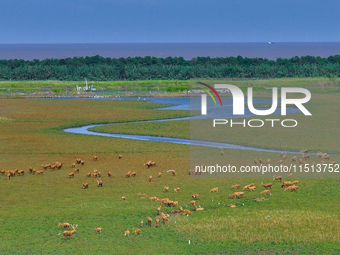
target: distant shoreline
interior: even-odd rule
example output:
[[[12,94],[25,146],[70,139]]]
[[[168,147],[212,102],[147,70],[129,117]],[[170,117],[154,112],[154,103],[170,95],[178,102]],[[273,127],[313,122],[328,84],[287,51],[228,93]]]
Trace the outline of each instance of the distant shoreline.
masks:
[[[340,54],[340,42],[275,42],[275,44],[268,44],[268,42],[243,42],[239,43],[233,42],[228,43],[74,43],[52,44],[0,44],[0,59],[19,59],[30,60],[37,59],[41,60],[51,58],[63,58],[82,57],[99,55],[105,57],[116,58],[139,57],[151,56],[160,58],[173,57],[182,57],[187,60],[200,56],[205,57],[227,57],[232,56],[237,57],[238,55],[249,58],[266,58],[272,60],[279,58],[290,58],[296,56],[316,56],[325,57]]]

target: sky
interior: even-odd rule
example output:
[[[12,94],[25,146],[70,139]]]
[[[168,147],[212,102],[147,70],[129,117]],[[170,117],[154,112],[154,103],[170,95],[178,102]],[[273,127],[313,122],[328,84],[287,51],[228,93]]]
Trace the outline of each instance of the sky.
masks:
[[[0,44],[17,43],[122,43],[197,42],[265,42],[269,41],[282,42],[340,42],[340,0],[335,0],[0,0]]]

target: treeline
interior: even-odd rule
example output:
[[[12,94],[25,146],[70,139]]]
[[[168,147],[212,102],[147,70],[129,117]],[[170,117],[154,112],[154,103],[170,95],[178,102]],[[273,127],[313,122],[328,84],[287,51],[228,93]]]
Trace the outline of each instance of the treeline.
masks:
[[[90,80],[145,80],[158,79],[167,80],[172,79],[183,80],[187,80],[191,78],[270,78],[293,77],[340,77],[340,55],[331,56],[327,58],[309,56],[295,57],[288,59],[278,58],[276,61],[263,58],[244,58],[240,56],[236,57],[217,58],[203,57],[199,57],[187,60],[181,57],[170,57],[164,58],[148,57],[108,58],[101,57],[97,55],[92,57],[77,57],[61,59],[29,60],[0,60],[0,80],[66,80],[73,81],[82,80],[86,78]]]

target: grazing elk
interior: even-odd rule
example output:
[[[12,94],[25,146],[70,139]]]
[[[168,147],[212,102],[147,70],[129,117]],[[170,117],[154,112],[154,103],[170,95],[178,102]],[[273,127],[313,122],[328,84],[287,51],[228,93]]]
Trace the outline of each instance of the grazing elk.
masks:
[[[193,193],[192,198],[197,200],[198,198],[199,200],[199,194],[194,194]]]
[[[70,228],[70,224],[68,223],[58,223],[58,226],[62,226],[64,228],[68,228],[69,229]]]
[[[159,227],[159,222],[160,222],[159,218],[156,218],[156,227]]]
[[[24,175],[25,173],[25,171],[23,170],[18,170],[17,174],[20,175]]]
[[[159,172],[157,178],[160,178],[161,176],[161,172]]]
[[[167,186],[165,186],[164,189],[167,193],[169,191],[169,187]]]
[[[285,187],[291,186],[293,184],[289,181],[285,182],[283,180],[283,184],[281,186],[282,188]]]
[[[83,189],[84,189],[88,188],[89,184],[84,182],[83,185]]]
[[[123,202],[124,201],[126,200],[126,196],[124,196],[121,198]]]
[[[67,174],[69,178],[74,177],[74,172],[70,173],[67,173]]]
[[[51,167],[51,164],[44,164],[42,165],[41,165],[44,169],[45,170],[46,170]]]
[[[234,184],[236,185],[232,185],[231,188],[238,189],[240,188],[240,184]]]
[[[93,160],[96,161],[98,160],[98,157],[97,156],[93,156]]]
[[[98,187],[102,187],[103,183],[103,181],[98,179],[97,178]]]
[[[149,182],[151,182],[153,178],[150,174],[149,178]]]
[[[176,192],[180,191],[180,188],[178,187],[177,186],[174,190],[174,192]]]
[[[282,177],[280,176],[276,176],[278,177],[274,177],[274,180],[281,182],[282,181]]]
[[[218,187],[216,187],[212,189],[208,192],[218,192],[219,191]]]
[[[90,172],[86,174],[86,177],[91,177],[91,172]]]
[[[98,228],[93,229],[98,233],[101,234],[102,228],[100,227]]]
[[[72,163],[71,166],[73,168],[75,168],[75,163]]]
[[[267,189],[268,188],[272,189],[272,184],[270,183],[265,184],[261,183],[262,186]]]
[[[80,169],[79,171],[79,168],[76,168],[74,171],[74,173],[79,173]]]
[[[42,171],[36,171],[39,175],[44,173],[44,170],[40,170]]]
[[[144,225],[144,223],[142,219],[140,224],[142,228]]]
[[[124,236],[129,236],[130,232],[131,231],[127,230],[124,232]]]
[[[108,175],[108,177],[112,177],[112,174],[109,170]]]
[[[64,231],[63,233],[64,239],[66,239],[68,235],[70,237],[70,239],[75,232],[76,232],[76,227],[79,225],[74,226],[72,225],[70,226],[74,229],[70,231]]]

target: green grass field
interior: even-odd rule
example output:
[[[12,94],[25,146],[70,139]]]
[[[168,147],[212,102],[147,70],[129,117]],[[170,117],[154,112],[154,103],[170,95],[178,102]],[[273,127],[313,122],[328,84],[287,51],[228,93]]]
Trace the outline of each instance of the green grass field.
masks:
[[[26,171],[25,176],[16,176],[7,181],[5,174],[0,176],[1,203],[0,218],[0,254],[216,254],[339,254],[340,231],[338,179],[299,179],[300,189],[296,192],[284,192],[279,183],[270,178],[260,179],[192,178],[188,175],[190,152],[190,146],[166,143],[139,141],[64,133],[62,128],[93,123],[128,122],[142,120],[180,117],[190,115],[185,111],[159,111],[151,109],[161,105],[151,103],[132,101],[88,100],[0,99],[0,126],[1,130],[0,143],[1,160],[0,169],[22,169]],[[291,131],[287,137],[282,137],[287,131],[279,129],[267,139],[269,130],[264,130],[256,136],[245,128],[239,136],[236,131],[226,142],[271,148],[299,150],[305,148],[339,154],[338,143],[338,95],[321,95],[313,94],[309,109],[312,113],[314,121],[299,115],[293,116],[300,122],[296,132]],[[183,122],[131,124],[124,123],[98,128],[102,131],[147,134],[180,137],[188,137],[190,129],[189,122]],[[159,202],[151,201],[142,194],[175,200],[185,209],[194,209],[188,203],[194,193],[201,194],[197,204],[204,207],[204,211],[193,212],[188,216],[182,214],[169,216],[169,222],[156,228],[147,226],[147,217],[155,218]],[[225,150],[225,160],[237,165],[250,164],[252,159],[261,157],[275,161],[279,159],[278,153],[268,153],[249,151]],[[243,186],[254,182],[258,188],[255,192],[245,191],[245,198],[238,200],[227,197],[234,191],[230,186],[237,183]],[[47,171],[42,175],[28,173],[29,166],[41,171],[43,163],[52,163],[60,160],[64,165],[61,170]],[[63,231],[57,222],[78,224],[77,231],[71,239],[63,240]],[[73,171],[71,165],[78,157],[86,161],[74,178],[68,178],[66,174]],[[98,187],[95,178],[84,176],[95,169],[102,172],[103,187]],[[261,195],[261,183],[273,182],[272,195]],[[148,160],[156,161],[156,166],[149,169],[142,165]],[[140,236],[133,233],[132,228],[140,228],[141,219],[144,223]],[[124,178],[127,171],[136,171],[136,177]],[[162,206],[162,211],[166,213],[179,208]],[[82,189],[82,182],[89,182],[89,189]],[[102,233],[98,234],[93,230],[97,227],[103,227]],[[178,176],[172,176],[168,169],[175,169]],[[208,191],[215,187],[220,189],[216,194]],[[264,196],[267,200],[259,202],[253,200]],[[236,203],[238,208],[228,208],[230,203]],[[123,235],[128,228],[130,232],[129,238]],[[212,149],[212,153],[220,154],[220,149]],[[339,161],[339,155],[332,155],[332,159]],[[92,160],[93,154],[98,156],[98,162]],[[178,193],[172,192],[177,186],[181,189]],[[171,187],[168,193],[164,191],[164,186]],[[152,182],[147,181],[150,175],[154,176]],[[106,176],[109,171],[113,172],[113,177]],[[126,196],[126,201],[121,201],[121,196]],[[160,171],[163,177],[156,178]],[[124,156],[118,160],[118,153]],[[313,155],[311,161],[318,159]]]

